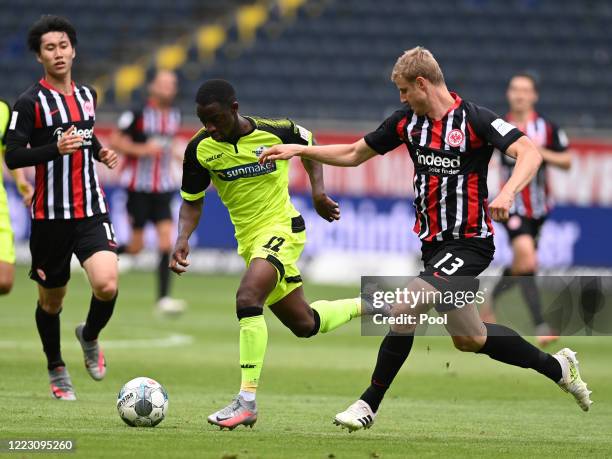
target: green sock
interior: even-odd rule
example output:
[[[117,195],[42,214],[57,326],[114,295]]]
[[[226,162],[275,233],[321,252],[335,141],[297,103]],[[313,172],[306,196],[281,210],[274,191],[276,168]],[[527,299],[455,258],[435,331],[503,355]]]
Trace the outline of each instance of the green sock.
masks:
[[[268,335],[266,323],[263,315],[241,318],[239,322],[240,328],[240,355],[241,377],[241,390],[249,392],[256,392],[266,350]]]
[[[311,308],[318,312],[320,319],[320,324],[319,333],[325,333],[331,331],[348,322],[352,319],[361,315],[361,298],[351,298],[331,301],[323,300],[316,301],[310,304]]]

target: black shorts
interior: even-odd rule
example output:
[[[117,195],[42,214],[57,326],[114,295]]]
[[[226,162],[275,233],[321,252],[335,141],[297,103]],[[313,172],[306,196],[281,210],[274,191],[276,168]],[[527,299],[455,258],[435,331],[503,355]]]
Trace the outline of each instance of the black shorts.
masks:
[[[424,268],[418,276],[440,291],[451,291],[455,292],[462,291],[476,292],[480,283],[476,278],[489,266],[493,258],[495,250],[493,237],[485,238],[477,238],[472,238],[444,241],[422,242],[422,260],[424,264]],[[453,308],[444,305],[435,307],[440,312],[451,310]]]
[[[127,210],[132,228],[138,229],[142,229],[148,221],[155,223],[165,220],[172,220],[171,207],[171,202],[175,192],[165,192],[159,193],[135,191],[128,191]]]
[[[529,235],[537,242],[540,232],[540,230],[545,221],[545,217],[537,218],[532,218],[521,216],[517,214],[510,214],[508,221],[504,223],[504,225],[511,241],[515,238],[521,235]]]
[[[30,240],[31,263],[30,278],[45,288],[55,288],[65,286],[70,278],[70,265],[72,254],[76,255],[81,264],[97,251],[111,251],[116,253],[117,246],[113,227],[107,214],[102,214],[82,219],[60,220],[32,220]]]

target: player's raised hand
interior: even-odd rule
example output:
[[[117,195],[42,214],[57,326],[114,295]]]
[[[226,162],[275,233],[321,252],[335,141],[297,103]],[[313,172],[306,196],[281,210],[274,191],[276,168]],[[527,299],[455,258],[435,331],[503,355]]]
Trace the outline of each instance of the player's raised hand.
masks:
[[[509,216],[509,211],[513,203],[514,199],[513,195],[502,190],[498,196],[493,200],[489,206],[489,210],[491,214],[491,218],[496,221],[500,222],[504,222],[508,220]]]
[[[283,145],[276,145],[266,149],[263,151],[259,158],[259,163],[264,164],[265,162],[269,162],[279,160],[287,160],[299,154],[303,147],[303,146],[295,144],[285,144]]]
[[[169,266],[172,271],[179,275],[187,271],[187,267],[190,265],[187,259],[190,249],[188,241],[184,239],[178,239],[175,245],[171,260]]]
[[[317,213],[324,219],[330,222],[340,219],[340,211],[339,204],[333,200],[328,196],[324,193],[316,195],[313,195],[313,201],[314,207]]]
[[[73,124],[60,138],[57,143],[58,148],[60,155],[72,154],[81,148],[84,139],[80,136],[75,133],[76,128]]]
[[[106,148],[101,148],[99,152],[99,157],[101,162],[105,164],[110,170],[116,167],[118,163],[118,155],[114,150]]]

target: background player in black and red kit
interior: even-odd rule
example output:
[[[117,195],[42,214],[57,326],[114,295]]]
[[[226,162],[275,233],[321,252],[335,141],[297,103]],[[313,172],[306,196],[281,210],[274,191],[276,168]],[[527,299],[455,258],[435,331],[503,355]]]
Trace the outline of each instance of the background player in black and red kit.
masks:
[[[534,277],[537,267],[537,242],[541,228],[550,210],[548,191],[546,166],[550,165],[564,169],[569,169],[571,165],[571,153],[567,152],[568,140],[563,130],[536,112],[535,108],[538,98],[537,82],[534,76],[527,73],[522,73],[512,76],[507,89],[507,96],[509,111],[505,118],[530,138],[538,148],[544,160],[535,177],[515,198],[508,221],[504,223],[512,245],[513,256],[512,265],[504,270],[503,277],[493,290],[493,301],[503,292],[514,285],[518,279],[523,298],[529,307],[535,329],[535,334],[540,345],[544,346],[557,339],[557,334],[545,321],[542,315],[540,295]],[[505,182],[510,176],[514,166],[514,159],[502,154],[501,161],[503,178]],[[491,310],[488,317],[493,318]],[[517,278],[509,276],[522,276]]]
[[[118,248],[118,253],[138,254],[144,247],[144,227],[149,220],[156,228],[159,252],[157,310],[169,314],[182,312],[185,307],[185,302],[169,297],[170,284],[169,255],[172,248],[172,236],[173,224],[171,210],[171,199],[177,194],[178,184],[172,173],[172,164],[176,159],[173,154],[173,143],[181,123],[181,114],[179,108],[173,105],[177,90],[177,77],[172,71],[160,70],[148,86],[149,98],[145,105],[126,111],[120,116],[117,129],[112,135],[111,146],[127,157],[123,165],[122,182],[128,192],[127,207],[132,231],[130,242]]]
[[[94,158],[113,169],[118,161],[114,152],[101,146],[94,134],[96,94],[93,88],[75,84],[70,77],[77,41],[75,29],[65,18],[44,15],[28,32],[28,45],[44,68],[45,76],[21,95],[14,106],[7,136],[6,164],[12,169],[35,165],[35,191],[32,204],[30,247],[32,259],[30,277],[37,282],[39,295],[35,316],[38,330],[47,359],[52,396],[63,401],[76,399],[71,380],[60,352],[60,314],[70,274],[70,260],[74,252],[86,272],[93,291],[87,320],[74,330],[84,352],[86,368],[93,379],[100,380],[105,376],[105,359],[97,340],[100,331],[111,317],[117,296],[117,265],[116,244],[106,202],[94,166]]]
[[[416,217],[415,231],[421,240],[424,269],[407,288],[419,291],[461,291],[477,289],[477,276],[490,264],[494,252],[492,219],[506,220],[515,196],[533,178],[542,160],[534,144],[517,129],[487,109],[463,100],[458,95],[448,91],[439,65],[428,50],[417,47],[404,53],[395,64],[391,78],[400,91],[400,100],[406,107],[395,112],[375,131],[353,144],[305,147],[297,145],[274,146],[262,154],[260,161],[287,159],[296,155],[335,166],[355,166],[379,154],[384,154],[405,143],[415,166],[414,182]],[[580,378],[574,353],[566,348],[553,355],[543,352],[526,341],[514,331],[502,325],[483,323],[474,304],[459,308],[436,305],[438,312],[445,314],[448,330],[458,350],[485,354],[493,359],[516,366],[534,369],[572,393],[583,410],[588,410],[591,403],[586,385]],[[359,400],[334,418],[335,423],[353,430],[371,426],[384,395],[411,350],[416,325],[391,326],[391,331],[382,342],[371,383]],[[516,164],[513,173],[495,200],[489,205],[487,201],[487,167],[495,147],[515,158]],[[431,304],[417,303],[406,309],[399,305],[393,305],[391,315],[408,314],[418,317],[430,309]]]

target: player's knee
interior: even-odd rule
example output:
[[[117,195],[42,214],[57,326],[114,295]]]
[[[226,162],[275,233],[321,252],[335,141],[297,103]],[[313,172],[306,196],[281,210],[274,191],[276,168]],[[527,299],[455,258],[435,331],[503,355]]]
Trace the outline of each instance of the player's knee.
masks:
[[[11,279],[0,279],[0,295],[4,295],[8,294],[12,290],[13,284],[13,280]]]
[[[289,325],[289,328],[293,334],[297,337],[302,338],[308,338],[314,336],[315,323],[314,318],[310,320],[302,320],[293,323]]]
[[[260,293],[256,288],[248,286],[244,287],[240,287],[236,294],[236,305],[237,309],[245,308],[263,304],[265,300],[265,296]]]
[[[5,269],[0,265],[0,295],[4,295],[9,293],[13,287],[14,279],[14,275],[12,269],[13,268]]]
[[[54,315],[58,314],[62,309],[63,298],[55,297],[57,298],[47,298],[39,299],[39,305],[47,314]]]
[[[455,348],[463,352],[476,352],[480,350],[484,344],[486,337],[472,336],[453,336],[453,341]]]
[[[100,300],[105,301],[109,301],[113,299],[116,295],[118,286],[116,278],[112,277],[96,283],[93,287],[93,292],[96,297]]]

